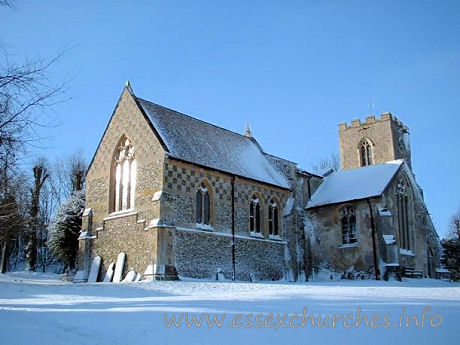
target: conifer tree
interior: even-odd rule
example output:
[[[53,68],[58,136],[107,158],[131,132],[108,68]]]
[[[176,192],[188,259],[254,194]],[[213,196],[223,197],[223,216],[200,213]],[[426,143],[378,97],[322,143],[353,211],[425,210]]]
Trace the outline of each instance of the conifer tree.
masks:
[[[71,270],[75,268],[78,248],[78,239],[82,224],[82,215],[85,205],[85,193],[83,189],[78,191],[74,191],[64,204],[62,204],[58,211],[49,228],[50,238],[49,247],[58,260],[62,261],[65,265],[65,268],[71,269]]]

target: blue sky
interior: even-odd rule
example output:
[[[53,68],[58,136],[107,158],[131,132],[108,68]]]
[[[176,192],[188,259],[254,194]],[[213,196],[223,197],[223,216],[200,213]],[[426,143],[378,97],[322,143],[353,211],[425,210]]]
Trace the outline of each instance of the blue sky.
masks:
[[[51,58],[63,50],[68,52],[51,70],[55,82],[69,78],[69,100],[53,109],[53,117],[60,126],[46,129],[48,139],[35,152],[50,158],[63,157],[81,148],[88,160],[92,157],[126,80],[130,80],[135,93],[139,96],[237,132],[243,132],[248,121],[255,136],[267,152],[296,161],[302,168],[311,169],[312,164],[338,150],[337,124],[369,115],[371,101],[374,114],[390,111],[410,127],[413,164],[418,183],[423,187],[427,204],[441,236],[445,234],[449,217],[460,208],[460,169],[458,148],[460,128],[460,1],[135,1],[16,1],[16,10],[0,7],[0,38],[14,54],[10,59],[21,62],[26,58]]]

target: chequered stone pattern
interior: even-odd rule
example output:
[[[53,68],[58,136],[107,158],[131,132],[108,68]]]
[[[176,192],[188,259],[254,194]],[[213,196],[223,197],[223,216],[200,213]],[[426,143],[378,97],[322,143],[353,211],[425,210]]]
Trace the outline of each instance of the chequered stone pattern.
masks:
[[[218,200],[227,202],[231,202],[231,193],[230,176],[221,177],[219,173],[199,171],[203,169],[194,169],[190,167],[183,167],[175,165],[171,162],[165,164],[164,184],[167,191],[180,194],[194,194],[198,188],[201,181],[208,181],[212,186],[212,195]],[[268,204],[272,197],[276,197],[279,201],[283,209],[285,202],[282,190],[269,187],[253,181],[249,181],[235,185],[235,202],[246,202],[250,200],[255,193],[262,195],[264,203]]]
[[[207,172],[203,172],[187,167],[180,167],[170,163],[165,163],[165,189],[174,193],[190,195],[195,193],[199,186],[200,182],[204,180],[212,184],[212,192],[214,197],[220,200],[231,202],[231,190],[229,190],[229,179],[225,179],[220,176],[216,176]]]
[[[231,176],[209,169],[203,169],[193,165],[169,159],[165,162],[164,181],[164,190],[169,194],[168,198],[169,206],[172,210],[175,225],[195,228],[195,195],[202,181],[210,187],[211,201],[211,226],[216,230],[229,232],[231,228]],[[249,230],[249,204],[254,194],[261,198],[261,217],[263,232],[268,237],[268,213],[266,209],[274,196],[279,204],[280,219],[284,208],[289,192],[280,188],[237,177],[235,183],[235,227],[237,233],[248,234]],[[281,220],[279,226],[283,234]]]

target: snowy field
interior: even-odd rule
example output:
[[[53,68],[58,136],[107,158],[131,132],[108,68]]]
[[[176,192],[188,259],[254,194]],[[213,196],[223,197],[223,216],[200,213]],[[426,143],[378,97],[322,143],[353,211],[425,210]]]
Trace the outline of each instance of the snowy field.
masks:
[[[401,282],[345,281],[336,282],[332,281],[297,284],[285,283],[243,283],[195,281],[118,284],[74,284],[60,282],[58,275],[40,274],[12,273],[0,276],[0,344],[200,344],[344,344],[460,344],[459,328],[460,324],[460,285],[434,280],[408,279]],[[219,320],[226,314],[222,326],[209,328],[204,317],[202,326],[187,328],[183,317],[181,327],[165,326],[165,312],[169,322],[174,314],[177,321],[183,312],[190,318],[195,314],[199,318],[205,312],[211,320],[215,314]],[[355,322],[358,306],[361,310],[360,317],[367,315],[370,325],[373,314],[379,314],[379,319],[374,322],[375,329],[365,324],[365,318],[357,328]],[[405,327],[406,316],[416,316],[420,323],[425,306],[431,306],[432,311],[426,310],[423,328],[412,323],[409,327]],[[322,324],[328,315],[328,325],[320,328],[316,325],[320,314]],[[258,313],[261,323],[266,322],[271,328],[261,327],[254,319]],[[305,307],[308,323],[302,327],[302,314]],[[335,315],[336,326],[332,327],[332,319]],[[283,321],[278,325],[277,313]],[[344,326],[344,319],[350,313],[352,317],[347,319]],[[268,315],[273,313],[273,321]],[[403,321],[399,327],[401,314]],[[315,326],[310,323],[313,317]],[[230,326],[233,320],[236,327]],[[240,313],[241,319],[235,318]],[[341,314],[345,317],[336,319]]]

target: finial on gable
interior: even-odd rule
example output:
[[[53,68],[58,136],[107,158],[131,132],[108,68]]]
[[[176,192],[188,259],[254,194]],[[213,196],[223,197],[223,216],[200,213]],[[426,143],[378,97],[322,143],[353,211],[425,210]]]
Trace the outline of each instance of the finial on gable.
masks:
[[[247,123],[246,128],[244,135],[246,137],[251,138],[253,137],[251,132],[249,123]]]
[[[130,81],[128,79],[125,84],[125,88],[133,95],[134,95],[134,93],[131,87]]]

